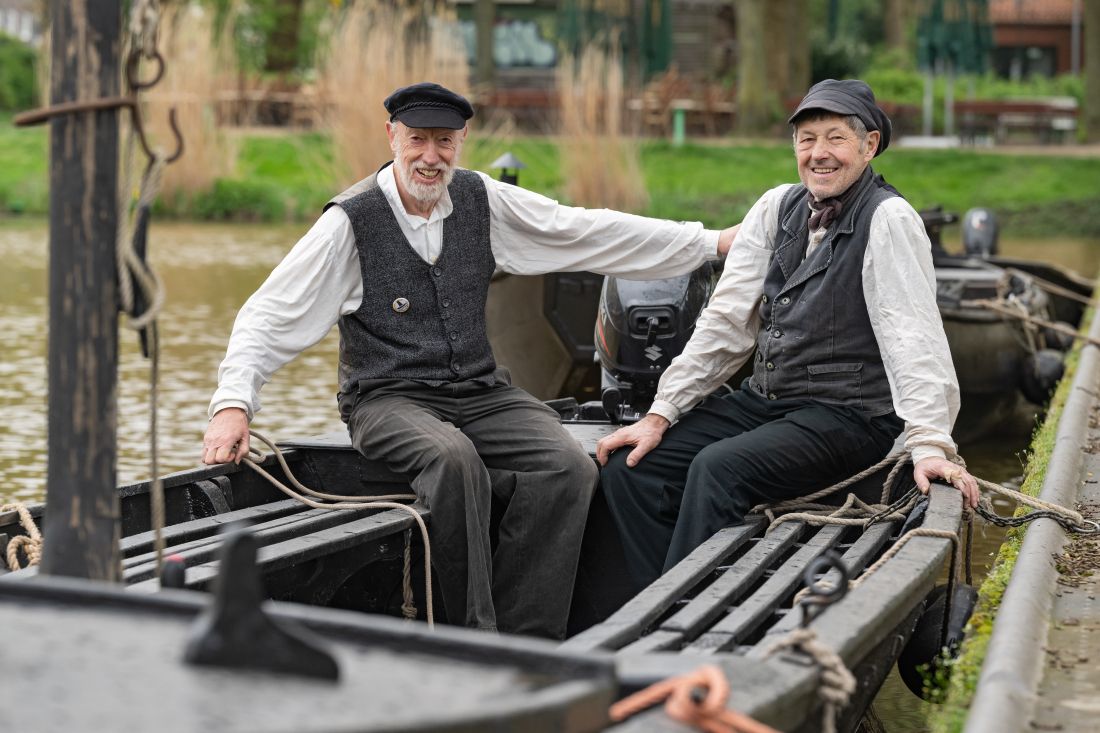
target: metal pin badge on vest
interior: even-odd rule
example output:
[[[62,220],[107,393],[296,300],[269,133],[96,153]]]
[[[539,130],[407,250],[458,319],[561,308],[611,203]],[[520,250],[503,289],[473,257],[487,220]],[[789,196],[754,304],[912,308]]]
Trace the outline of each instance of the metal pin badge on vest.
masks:
[[[407,311],[410,305],[409,301],[405,298],[397,298],[392,305],[394,311],[401,313]]]

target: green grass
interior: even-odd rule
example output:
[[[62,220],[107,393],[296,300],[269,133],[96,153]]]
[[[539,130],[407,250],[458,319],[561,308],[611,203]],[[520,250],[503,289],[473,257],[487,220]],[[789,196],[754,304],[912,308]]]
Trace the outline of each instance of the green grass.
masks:
[[[919,151],[890,149],[873,164],[917,209],[937,204],[961,213],[972,206],[988,206],[999,211],[1006,234],[1100,236],[1100,159],[1002,155],[964,151]],[[236,173],[187,200],[160,201],[158,214],[184,218],[244,220],[312,219],[339,188],[338,166],[327,137],[321,134],[246,137],[239,141]],[[790,146],[773,144],[726,146],[690,144],[679,150],[664,142],[647,142],[641,148],[643,174],[652,201],[644,214],[676,220],[701,221],[709,227],[724,227],[738,221],[768,188],[798,179]],[[45,214],[48,206],[46,128],[14,129],[6,116],[0,118],[0,212]],[[545,138],[520,138],[507,147],[529,166],[520,175],[520,185],[566,203],[556,144]],[[488,173],[488,164],[505,150],[501,142],[473,137],[467,142],[463,163]]]
[[[974,612],[969,621],[959,655],[951,664],[951,675],[945,695],[945,702],[936,709],[929,722],[934,733],[959,733],[965,724],[969,706],[974,696],[996,615],[1015,564],[1027,526],[1010,529],[989,573],[979,590],[979,596]],[[1021,491],[1030,496],[1039,496],[1053,450],[1060,419],[1072,386],[1083,342],[1079,341],[1067,356],[1065,373],[1052,398],[1043,424],[1037,429],[1027,455],[1025,478]],[[1089,310],[1082,322],[1081,329],[1087,332],[1095,311]],[[1016,511],[1017,517],[1031,510],[1023,506]]]

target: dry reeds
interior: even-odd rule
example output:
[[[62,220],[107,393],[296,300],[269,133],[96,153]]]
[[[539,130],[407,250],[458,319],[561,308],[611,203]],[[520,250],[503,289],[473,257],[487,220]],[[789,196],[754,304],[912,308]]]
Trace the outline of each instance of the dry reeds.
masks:
[[[388,117],[382,102],[398,88],[425,81],[435,82],[459,94],[467,95],[469,75],[465,46],[451,11],[446,10],[443,4],[404,2],[389,3],[378,0],[358,0],[344,11],[317,64],[320,74],[318,86],[325,119],[332,132],[336,160],[345,164],[352,181],[366,177],[392,158],[385,127]]]
[[[622,57],[616,42],[607,50],[594,41],[583,48],[578,64],[572,55],[564,54],[558,69],[557,84],[560,102],[560,134],[559,145],[566,195],[573,205],[616,209],[622,211],[641,211],[648,203],[648,196],[640,170],[640,160],[637,147],[622,131],[622,115],[624,104]]]
[[[216,178],[232,174],[237,159],[234,142],[216,128],[214,116],[214,106],[221,91],[231,88],[236,66],[234,54],[215,38],[213,31],[213,11],[197,4],[181,3],[163,7],[158,47],[165,60],[165,72],[161,82],[144,94],[143,118],[154,145],[162,146],[170,153],[175,147],[175,140],[168,125],[169,110],[175,107],[178,125],[184,138],[185,154],[165,170],[160,195],[170,200],[184,194],[188,196],[211,189]],[[230,38],[227,30],[221,34],[221,38]]]

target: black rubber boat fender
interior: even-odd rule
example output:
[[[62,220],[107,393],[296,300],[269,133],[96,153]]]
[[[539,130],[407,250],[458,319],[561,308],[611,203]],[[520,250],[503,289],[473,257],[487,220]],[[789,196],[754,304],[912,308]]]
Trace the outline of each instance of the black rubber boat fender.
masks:
[[[915,629],[898,659],[898,669],[903,681],[911,692],[923,699],[925,695],[926,676],[941,653],[940,644],[945,603],[948,585],[944,583],[931,590],[925,600],[925,607],[917,621]],[[953,659],[957,654],[964,633],[964,629],[972,614],[978,597],[977,589],[958,581],[955,585],[947,636],[947,656]]]

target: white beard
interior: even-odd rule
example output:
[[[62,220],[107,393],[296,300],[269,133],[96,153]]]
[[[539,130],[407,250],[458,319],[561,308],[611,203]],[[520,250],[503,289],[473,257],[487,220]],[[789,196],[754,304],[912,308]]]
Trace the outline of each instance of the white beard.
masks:
[[[402,182],[407,192],[419,201],[426,203],[434,203],[440,199],[452,180],[457,166],[457,154],[451,164],[439,163],[431,168],[415,165],[409,167],[401,166],[398,171],[402,178]],[[429,170],[438,170],[442,172],[432,184],[426,184],[416,179],[413,169],[418,167]]]

